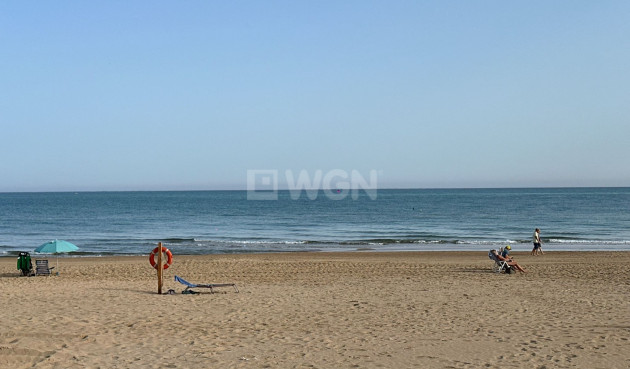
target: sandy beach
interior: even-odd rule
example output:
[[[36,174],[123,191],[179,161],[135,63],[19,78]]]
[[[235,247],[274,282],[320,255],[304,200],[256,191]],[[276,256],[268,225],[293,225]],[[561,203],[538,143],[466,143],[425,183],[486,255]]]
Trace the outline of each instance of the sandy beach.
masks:
[[[455,368],[630,368],[630,252],[549,252],[536,258],[524,252],[513,255],[530,272],[526,274],[494,274],[486,252],[408,252],[390,253],[356,252],[352,253],[299,253],[191,256],[175,255],[174,263],[165,273],[164,291],[175,289],[175,295],[157,295],[156,273],[145,257],[59,258],[59,276],[18,277],[15,257],[0,258],[0,275],[2,326],[0,333],[0,368]],[[184,287],[173,281],[174,274],[196,283],[236,283],[240,292],[224,287],[216,293],[180,294]]]

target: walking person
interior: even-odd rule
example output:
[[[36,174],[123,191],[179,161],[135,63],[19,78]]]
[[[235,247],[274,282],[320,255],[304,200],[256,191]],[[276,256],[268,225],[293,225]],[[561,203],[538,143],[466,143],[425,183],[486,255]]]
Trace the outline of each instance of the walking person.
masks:
[[[540,229],[536,227],[533,237],[533,244],[534,246],[531,255],[536,256],[539,252],[543,255],[545,254],[544,253],[542,249],[542,242],[540,238]]]

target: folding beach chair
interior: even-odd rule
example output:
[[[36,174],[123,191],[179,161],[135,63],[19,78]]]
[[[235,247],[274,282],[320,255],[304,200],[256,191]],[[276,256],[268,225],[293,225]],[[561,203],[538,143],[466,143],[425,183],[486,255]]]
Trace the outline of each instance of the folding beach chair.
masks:
[[[28,252],[19,252],[17,262],[17,269],[20,270],[23,276],[29,276],[33,275],[32,263],[30,255]]]
[[[488,254],[488,257],[494,262],[492,268],[492,269],[495,273],[499,273],[503,272],[508,274],[512,272],[513,268],[512,267],[508,265],[507,261],[501,260],[497,257],[497,253],[498,254],[496,250],[490,250]]]
[[[190,290],[188,289],[195,288],[209,288],[211,293],[214,293],[214,288],[221,287],[233,287],[234,289],[237,293],[239,292],[237,288],[236,284],[232,283],[220,284],[194,284],[187,281],[177,276],[174,276],[174,280],[186,286],[186,289],[181,293],[187,293],[185,292]]]
[[[55,268],[53,267],[49,268],[48,264],[48,260],[36,260],[36,274],[39,275],[51,275],[51,270]]]

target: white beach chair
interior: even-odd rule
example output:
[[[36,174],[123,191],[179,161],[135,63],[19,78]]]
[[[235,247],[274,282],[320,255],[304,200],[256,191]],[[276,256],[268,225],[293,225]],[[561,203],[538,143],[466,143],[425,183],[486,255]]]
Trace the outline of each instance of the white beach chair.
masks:
[[[493,249],[488,252],[488,257],[494,262],[492,268],[493,272],[498,273],[505,272],[503,273],[508,273],[508,274],[512,272],[512,267],[508,265],[507,261],[503,261],[498,258],[497,256],[498,252]]]

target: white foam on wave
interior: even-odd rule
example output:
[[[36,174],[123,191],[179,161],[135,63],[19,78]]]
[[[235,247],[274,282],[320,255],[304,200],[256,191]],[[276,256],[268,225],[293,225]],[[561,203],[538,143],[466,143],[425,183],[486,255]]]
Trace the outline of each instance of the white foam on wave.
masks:
[[[630,245],[630,240],[577,240],[557,239],[549,239],[548,243],[569,244],[594,244],[615,245]]]

